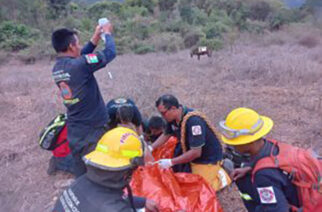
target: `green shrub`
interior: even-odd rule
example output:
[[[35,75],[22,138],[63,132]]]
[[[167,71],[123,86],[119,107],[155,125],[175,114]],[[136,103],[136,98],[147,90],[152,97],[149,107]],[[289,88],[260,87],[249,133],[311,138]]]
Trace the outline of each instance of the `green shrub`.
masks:
[[[154,46],[146,44],[142,44],[144,43],[135,45],[133,49],[134,53],[139,54],[145,54],[151,52],[155,52],[155,50]]]
[[[137,6],[139,7],[143,7],[147,8],[147,10],[151,13],[153,13],[155,7],[157,3],[157,1],[155,0],[126,0],[125,4],[131,7]]]
[[[30,46],[30,43],[29,43],[25,40],[21,38],[14,37],[10,39],[5,42],[4,41],[1,45],[1,48],[12,51],[18,51],[26,48]]]
[[[60,17],[60,16],[66,14],[68,5],[69,4],[71,0],[49,0],[49,7],[52,12],[52,14],[51,14],[55,20],[56,19]]]
[[[216,22],[220,22],[228,26],[233,26],[234,24],[234,22],[230,16],[229,17],[225,10],[223,10],[213,9],[208,18],[208,22],[211,23]]]
[[[131,52],[131,48],[133,40],[130,36],[123,36],[121,37],[115,37],[115,41],[117,54],[123,54]]]
[[[109,17],[110,14],[108,13],[113,13],[117,15],[120,15],[122,6],[120,3],[116,2],[110,2],[104,1],[102,2],[98,2],[90,6],[87,11],[89,16],[97,20],[97,19],[102,17],[105,16]]]
[[[216,51],[222,49],[224,44],[223,45],[223,41],[219,39],[213,38],[215,39],[210,39],[202,38],[199,43],[199,46],[206,46]]]
[[[153,36],[151,41],[150,42],[155,48],[156,51],[175,52],[176,52],[179,50],[184,48],[183,40],[182,39],[180,35],[176,33],[161,33]]]
[[[135,6],[133,7],[126,6],[128,7],[123,6],[121,9],[120,13],[120,17],[125,20],[131,19],[135,17],[136,16],[148,16],[149,13],[147,9],[148,8],[142,7]]]
[[[31,28],[23,24],[18,24],[8,21],[7,21],[0,24],[0,47],[3,48],[7,50],[16,51],[27,48],[29,46],[33,44],[35,40],[39,37],[40,32],[37,30]]]
[[[80,9],[80,7],[77,3],[73,2],[71,2],[70,4],[69,2],[68,9],[70,13],[74,13]]]
[[[172,32],[179,33],[185,30],[182,28],[185,28],[186,27],[186,23],[179,19],[171,20],[172,19],[168,20],[168,21],[161,24],[159,24],[160,31],[163,32]]]
[[[80,29],[82,25],[82,21],[71,16],[70,16],[66,18],[65,18],[62,25],[65,27],[72,29],[75,29],[73,28],[80,30]],[[93,30],[94,25],[92,25],[92,29],[90,30]]]
[[[93,25],[94,27],[93,21],[87,17],[83,17],[80,21],[80,30],[83,31],[83,30],[88,31],[92,31],[93,29]]]
[[[265,29],[267,29],[269,24],[267,22],[261,21],[251,20],[247,20],[245,24],[245,30],[246,28],[248,32],[257,33],[263,33]]]
[[[194,12],[191,6],[189,5],[184,5],[184,7],[183,5],[181,9],[180,7],[180,15],[183,21],[188,22],[186,23],[192,24],[194,19]]]
[[[132,38],[136,38],[140,40],[144,40],[150,37],[151,31],[149,23],[147,23],[139,19],[139,20],[128,21],[126,24],[126,34],[129,34]]]
[[[193,23],[196,25],[204,25],[206,24],[208,19],[208,15],[203,11],[196,7],[194,7],[193,9],[192,7],[194,17],[193,18]]]
[[[189,48],[196,45],[199,41],[201,37],[204,37],[204,35],[201,31],[195,30],[194,31],[190,31],[184,38],[184,46],[187,48]]]
[[[175,4],[177,3],[177,0],[158,0],[159,9],[162,11],[169,10],[167,11],[171,11],[175,8]]]
[[[217,38],[221,38],[223,33],[228,32],[229,30],[229,26],[227,26],[224,24],[220,22],[217,22],[213,23],[209,23],[204,27],[204,31],[207,39],[211,39],[217,37]]]
[[[256,1],[250,5],[250,15],[249,13],[250,18],[255,19],[253,20],[265,21],[267,17],[268,17],[271,12],[272,14],[272,7],[267,2],[263,1]]]

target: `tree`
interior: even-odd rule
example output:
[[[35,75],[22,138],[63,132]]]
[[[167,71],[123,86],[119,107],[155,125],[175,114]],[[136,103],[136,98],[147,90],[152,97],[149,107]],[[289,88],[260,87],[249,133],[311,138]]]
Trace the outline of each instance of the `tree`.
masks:
[[[181,9],[180,7],[180,15],[183,21],[188,22],[186,23],[192,24],[193,22],[193,20],[194,16],[192,7],[189,5],[184,5],[184,7],[183,5]]]
[[[263,1],[259,1],[254,3],[253,3],[250,8],[250,17],[255,20],[264,21],[265,21],[268,16],[272,11],[272,9],[270,5],[267,2]]]
[[[172,11],[174,9],[177,2],[177,0],[159,0],[159,7],[160,11],[164,11],[168,10]]]
[[[128,5],[132,7],[136,6],[139,7],[143,7],[147,8],[150,13],[153,13],[154,12],[154,8],[156,5],[156,0],[126,0],[126,5]]]
[[[58,18],[61,14],[66,14],[67,5],[69,4],[71,0],[47,0],[49,1],[49,5],[51,9],[52,9],[54,14],[54,18]]]

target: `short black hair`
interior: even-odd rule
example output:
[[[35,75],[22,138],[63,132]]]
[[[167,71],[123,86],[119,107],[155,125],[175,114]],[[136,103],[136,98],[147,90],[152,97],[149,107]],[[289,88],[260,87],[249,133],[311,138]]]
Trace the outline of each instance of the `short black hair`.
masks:
[[[165,127],[165,121],[159,116],[153,116],[149,119],[148,124],[148,128],[153,129],[164,129]]]
[[[134,111],[133,107],[132,107],[128,105],[124,105],[122,106],[117,109],[116,118],[118,123],[126,123],[124,124],[130,123],[132,122],[134,115]]]
[[[63,29],[59,29],[53,32],[52,37],[52,45],[56,52],[58,53],[67,51],[70,44],[75,44],[76,42],[75,35],[77,35],[77,33],[76,31],[65,28],[61,28]]]
[[[174,96],[170,94],[165,94],[158,98],[158,99],[155,104],[156,106],[157,107],[162,104],[166,109],[170,109],[173,106],[177,108],[179,108],[179,103],[178,99]]]

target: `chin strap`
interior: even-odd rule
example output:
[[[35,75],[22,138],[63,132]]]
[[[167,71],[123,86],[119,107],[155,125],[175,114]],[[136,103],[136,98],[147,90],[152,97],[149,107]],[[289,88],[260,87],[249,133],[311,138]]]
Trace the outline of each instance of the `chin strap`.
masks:
[[[126,186],[128,193],[128,198],[130,202],[130,204],[134,212],[136,212],[136,210],[134,206],[134,203],[133,196],[131,188],[129,184],[126,185]]]

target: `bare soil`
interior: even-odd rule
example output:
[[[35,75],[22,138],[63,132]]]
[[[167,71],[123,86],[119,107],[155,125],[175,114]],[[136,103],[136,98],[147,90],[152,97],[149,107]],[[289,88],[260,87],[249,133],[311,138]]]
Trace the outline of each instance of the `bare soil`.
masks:
[[[321,154],[322,129],[320,124],[322,115],[322,62],[321,58],[322,48],[318,40],[316,44],[308,47],[299,42],[303,37],[297,35],[291,40],[281,40],[280,36],[267,35],[265,38],[257,40],[250,38],[231,47],[217,52],[210,58],[203,56],[199,62],[196,58],[191,59],[187,50],[173,54],[155,53],[141,56],[137,55],[128,55],[118,56],[112,63],[102,70],[96,73],[105,101],[120,96],[125,96],[134,98],[145,117],[158,113],[153,105],[157,97],[165,93],[171,93],[177,96],[182,104],[198,109],[206,113],[214,124],[222,119],[234,108],[242,106],[250,107],[273,119],[275,123],[273,130],[268,136],[283,141],[306,148],[313,148]],[[38,61],[32,65],[26,65],[13,59],[0,67],[0,132],[1,136],[0,157],[0,211],[50,211],[65,181],[72,178],[69,174],[59,173],[53,176],[47,176],[46,171],[51,153],[40,149],[37,142],[39,132],[56,113],[65,111],[57,94],[57,89],[51,77],[52,61]],[[245,211],[236,189],[233,187],[218,194],[225,211]],[[109,78],[107,71],[111,71],[113,79]]]

